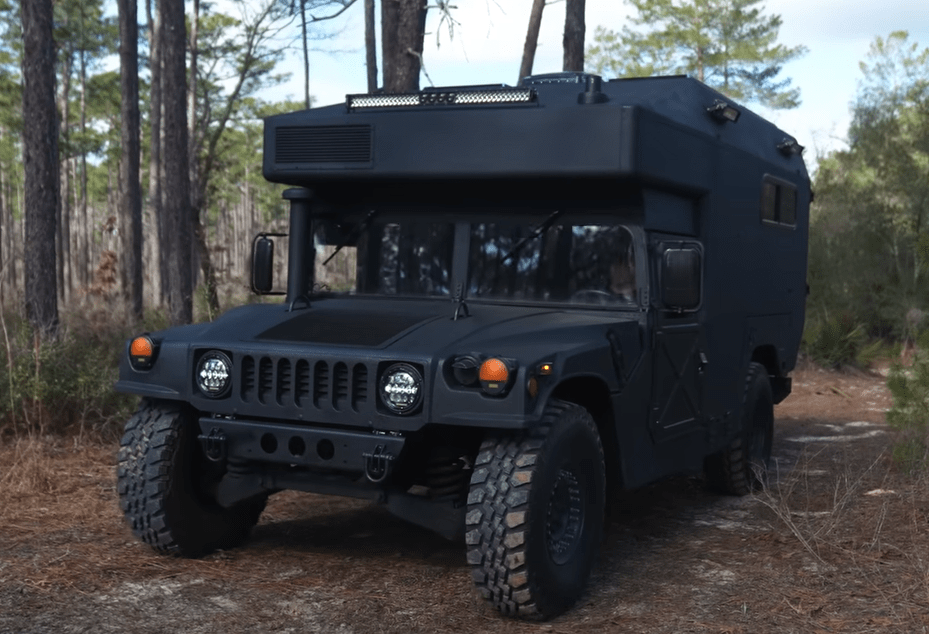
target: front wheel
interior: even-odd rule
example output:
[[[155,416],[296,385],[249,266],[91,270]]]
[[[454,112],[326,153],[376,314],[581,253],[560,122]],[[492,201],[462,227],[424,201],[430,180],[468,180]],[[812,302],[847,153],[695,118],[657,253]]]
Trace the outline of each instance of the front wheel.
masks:
[[[197,443],[195,418],[188,407],[177,403],[143,399],[137,412],[127,422],[118,455],[117,482],[121,506],[134,534],[157,551],[194,557],[239,545],[245,540],[264,509],[267,496],[259,496],[228,508],[221,507],[214,498],[215,487],[224,474],[225,468],[207,460]]]
[[[771,456],[773,432],[773,404],[772,393],[767,371],[763,365],[753,362],[749,366],[746,378],[742,410],[741,434],[722,451],[708,458],[706,462],[706,473],[711,487],[726,493],[737,495],[747,495],[764,483]]]
[[[554,400],[547,408],[541,424],[529,433],[501,435],[489,438],[482,444],[471,480],[466,521],[466,539],[473,580],[480,593],[505,615],[535,619],[546,619],[562,613],[574,604],[585,588],[602,536],[605,502],[605,472],[604,453],[594,420],[582,406]]]

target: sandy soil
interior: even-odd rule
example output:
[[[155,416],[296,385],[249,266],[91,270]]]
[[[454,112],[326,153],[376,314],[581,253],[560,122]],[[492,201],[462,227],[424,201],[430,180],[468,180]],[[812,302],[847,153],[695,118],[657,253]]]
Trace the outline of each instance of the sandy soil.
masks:
[[[680,478],[621,496],[586,597],[571,612],[545,624],[508,621],[486,606],[472,589],[462,547],[400,521],[369,503],[288,492],[274,496],[247,546],[194,561],[160,556],[133,538],[119,511],[114,484],[115,445],[48,439],[6,440],[0,450],[0,633],[155,632],[605,632],[755,634],[759,633],[929,632],[929,477],[904,477],[888,461],[892,436],[883,419],[890,401],[881,376],[867,373],[841,374],[806,368],[795,373],[793,395],[776,408],[775,473],[768,490],[744,499],[709,494],[699,479]]]

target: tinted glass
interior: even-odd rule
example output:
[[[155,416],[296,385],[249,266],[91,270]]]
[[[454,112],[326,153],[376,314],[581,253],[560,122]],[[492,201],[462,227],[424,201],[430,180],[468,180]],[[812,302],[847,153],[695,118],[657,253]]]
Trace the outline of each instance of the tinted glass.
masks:
[[[467,297],[511,301],[566,302],[597,305],[630,303],[636,300],[635,264],[632,235],[628,228],[620,224],[572,223],[558,211],[547,215],[533,214],[515,215],[509,220],[473,215],[467,228],[469,235]],[[452,273],[455,238],[455,222],[437,222],[426,215],[401,215],[371,214],[371,222],[341,220],[342,224],[316,227],[316,290],[370,294],[449,297],[454,295]]]
[[[777,186],[772,182],[768,181],[764,181],[762,187],[761,210],[761,219],[766,221],[777,222]]]
[[[779,187],[780,191],[779,206],[779,221],[784,224],[795,225],[796,219],[797,191],[793,188],[785,185]]]
[[[472,225],[470,260],[469,296],[511,300],[564,301],[575,303],[605,304],[635,301],[636,292],[634,262],[631,233],[623,225],[589,224],[581,225],[555,224],[538,234],[539,225],[532,227],[524,223],[476,223]]]

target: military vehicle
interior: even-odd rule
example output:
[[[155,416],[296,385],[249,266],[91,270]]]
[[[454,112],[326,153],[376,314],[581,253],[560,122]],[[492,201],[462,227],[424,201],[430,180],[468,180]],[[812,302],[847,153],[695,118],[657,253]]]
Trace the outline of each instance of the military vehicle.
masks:
[[[270,117],[265,122],[264,176],[289,186],[289,235],[261,234],[253,242],[252,283],[256,293],[285,293],[285,299],[237,307],[214,321],[143,334],[128,342],[116,389],[142,396],[140,410],[128,421],[117,463],[121,505],[135,534],[158,551],[192,556],[240,545],[257,522],[269,495],[287,489],[376,500],[399,517],[462,541],[477,590],[505,615],[544,619],[566,611],[584,591],[598,548],[612,491],[642,486],[676,474],[704,474],[710,487],[744,495],[757,485],[772,452],[773,405],[788,396],[804,319],[810,181],[796,139],[695,79],[680,76],[606,81],[583,72],[530,76],[516,86],[491,85],[427,89],[414,94],[349,95],[345,103]],[[274,275],[275,252],[287,250],[287,275]]]

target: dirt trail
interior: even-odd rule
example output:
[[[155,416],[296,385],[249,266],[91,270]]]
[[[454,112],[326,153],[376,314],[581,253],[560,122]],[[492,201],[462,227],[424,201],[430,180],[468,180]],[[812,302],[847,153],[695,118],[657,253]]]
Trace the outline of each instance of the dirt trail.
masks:
[[[247,546],[194,561],[158,556],[133,538],[119,511],[114,485],[114,446],[62,445],[63,441],[4,441],[0,457],[0,633],[287,632],[615,632],[747,634],[841,632],[929,632],[929,489],[925,480],[906,479],[891,468],[887,456],[891,435],[883,420],[890,402],[881,376],[864,374],[839,374],[807,369],[795,373],[793,396],[776,408],[776,475],[769,490],[747,498],[720,497],[707,492],[698,479],[679,478],[621,496],[587,594],[573,611],[544,625],[503,620],[472,592],[463,547],[400,521],[369,503],[288,492],[274,496]]]

